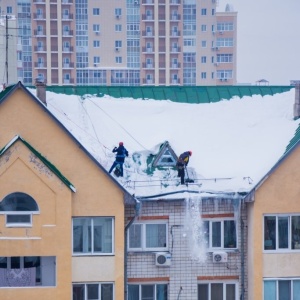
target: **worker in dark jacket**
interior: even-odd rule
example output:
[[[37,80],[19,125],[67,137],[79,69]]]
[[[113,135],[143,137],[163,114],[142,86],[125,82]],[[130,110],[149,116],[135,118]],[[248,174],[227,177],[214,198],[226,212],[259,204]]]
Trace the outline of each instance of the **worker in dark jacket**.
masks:
[[[178,173],[178,177],[182,178],[181,179],[181,184],[184,184],[185,171],[185,167],[188,165],[190,156],[192,155],[192,151],[187,151],[183,153],[179,156],[176,166],[177,166]]]
[[[120,174],[119,176],[123,177],[123,166],[125,159],[125,157],[128,157],[128,152],[125,147],[124,148],[123,142],[119,142],[119,147],[113,147],[115,148],[111,151],[114,153],[116,152],[116,158],[114,162],[109,171],[110,174],[114,168],[118,165],[119,165],[120,170]]]

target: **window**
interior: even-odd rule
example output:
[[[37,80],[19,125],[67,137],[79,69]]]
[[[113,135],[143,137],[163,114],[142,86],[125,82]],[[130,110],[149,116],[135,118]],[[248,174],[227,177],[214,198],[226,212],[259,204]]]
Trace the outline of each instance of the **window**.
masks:
[[[94,63],[96,64],[100,63],[100,57],[98,56],[94,56],[93,59]]]
[[[93,47],[95,48],[99,48],[100,46],[100,41],[98,40],[94,40],[93,43]]]
[[[11,6],[7,6],[6,12],[8,13],[6,14],[12,14],[12,7]]]
[[[168,245],[167,244],[167,223],[163,222],[151,223],[139,223],[131,225],[128,236],[128,246],[129,250],[142,251],[154,251],[167,250]]]
[[[206,72],[201,72],[201,79],[206,79]]]
[[[76,300],[113,300],[114,298],[114,287],[112,283],[74,283],[73,286],[73,299]]]
[[[232,283],[227,283],[223,282],[217,283],[213,282],[215,283],[204,283],[198,284],[198,300],[238,300],[237,285],[236,283],[230,282]]]
[[[73,253],[79,255],[84,254],[95,255],[108,254],[112,254],[114,250],[113,237],[113,229],[114,223],[113,218],[109,217],[79,217],[73,219]]]
[[[284,279],[268,280],[264,280],[264,300],[270,300],[268,299],[277,300],[299,300],[300,298],[300,280],[299,278],[290,280],[290,278],[287,280],[283,278]]]
[[[190,39],[185,38],[183,41],[184,42],[184,46],[195,46],[196,44],[196,40],[192,38]]]
[[[98,24],[93,24],[93,32],[100,32],[100,25]]]
[[[128,285],[128,299],[133,300],[144,300],[148,299],[155,300],[167,300],[168,298],[168,285],[166,284],[144,284],[142,285]]]
[[[122,57],[118,56],[116,57],[115,58],[116,63],[120,64],[121,62],[122,64]]]
[[[237,248],[236,225],[234,219],[221,220],[217,220],[206,220],[202,223],[204,223],[205,236],[208,248],[212,249]]]
[[[115,15],[118,19],[122,14],[122,9],[120,8],[115,8]]]
[[[100,15],[100,8],[93,8],[93,15]]]
[[[233,47],[233,38],[217,38],[216,45],[218,47]]]
[[[207,43],[204,39],[202,42],[201,40],[201,46],[202,48],[206,48],[207,47]]]
[[[230,79],[232,78],[232,74],[233,74],[232,70],[218,70],[217,73],[217,79],[222,79],[220,80],[227,79],[225,80]]]
[[[232,63],[233,61],[233,54],[217,54],[217,62],[222,63]]]
[[[28,256],[26,257],[0,257],[0,287],[24,287],[47,286],[55,286],[56,282],[55,276],[56,272],[56,258],[51,256],[47,257],[47,256],[40,257],[38,256]]]
[[[115,27],[115,31],[117,32],[121,32],[122,30],[122,25],[120,24],[116,24]]]
[[[298,215],[286,216],[288,215],[279,215],[275,216],[264,216],[264,250],[300,250],[300,216]]]
[[[39,209],[37,204],[35,200],[30,196],[20,192],[10,194],[3,199],[0,203],[0,214],[4,214],[6,217],[6,227],[32,227],[32,215],[38,213]]]
[[[234,29],[233,23],[231,22],[226,22],[222,23],[218,23],[217,26],[217,31],[233,31]]]
[[[215,9],[213,7],[212,11],[212,15],[215,15]]]
[[[122,46],[122,41],[118,40],[116,40],[115,43],[115,48],[121,48]]]
[[[207,9],[203,8],[202,10],[201,8],[201,15],[207,15]]]
[[[201,59],[201,63],[206,63],[207,59],[206,60],[206,56],[202,56]]]
[[[207,30],[207,26],[205,25],[201,25],[201,30],[202,32],[206,32]]]

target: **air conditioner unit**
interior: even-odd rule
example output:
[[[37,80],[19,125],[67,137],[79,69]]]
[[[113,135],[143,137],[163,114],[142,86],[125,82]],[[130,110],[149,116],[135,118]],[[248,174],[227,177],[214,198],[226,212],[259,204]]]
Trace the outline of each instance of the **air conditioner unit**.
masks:
[[[119,48],[117,47],[116,46],[115,51],[119,52]]]
[[[116,15],[116,18],[119,19],[120,17],[120,15]]]
[[[212,259],[213,263],[226,263],[228,260],[228,256],[226,252],[213,252],[213,256]]]
[[[155,265],[158,266],[170,266],[171,264],[171,254],[169,253],[163,252],[159,252],[155,254]]]
[[[221,35],[223,35],[223,32],[221,31],[218,33]]]
[[[215,66],[219,66],[219,63],[214,63]]]
[[[98,35],[101,33],[98,31],[96,31],[95,34]]]

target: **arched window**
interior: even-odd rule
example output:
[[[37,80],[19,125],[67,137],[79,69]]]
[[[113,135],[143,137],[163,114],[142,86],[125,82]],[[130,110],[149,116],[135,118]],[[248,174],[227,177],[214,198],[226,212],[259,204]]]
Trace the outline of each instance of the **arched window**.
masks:
[[[35,200],[30,196],[24,193],[18,192],[7,195],[0,203],[0,214],[6,215],[6,225],[10,227],[14,227],[31,226],[32,224],[32,214],[38,213],[39,209],[37,204]]]

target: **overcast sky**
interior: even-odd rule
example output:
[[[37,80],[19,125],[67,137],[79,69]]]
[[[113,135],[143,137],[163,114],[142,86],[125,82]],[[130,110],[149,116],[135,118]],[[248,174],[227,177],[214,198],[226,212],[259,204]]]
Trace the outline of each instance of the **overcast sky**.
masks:
[[[290,80],[300,80],[300,0],[219,0],[219,4],[218,11],[224,11],[226,4],[232,4],[234,11],[238,11],[238,36],[237,77],[238,83],[248,83],[255,84],[255,80],[264,79],[269,81],[271,85],[285,84],[290,84]]]

